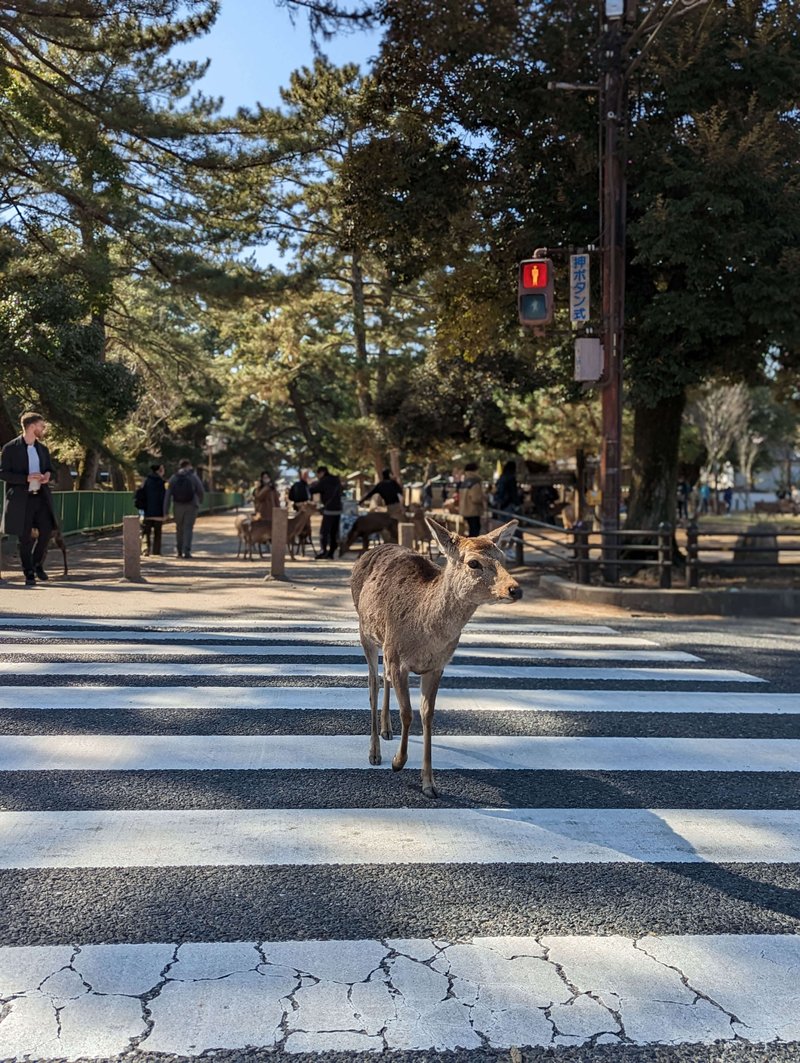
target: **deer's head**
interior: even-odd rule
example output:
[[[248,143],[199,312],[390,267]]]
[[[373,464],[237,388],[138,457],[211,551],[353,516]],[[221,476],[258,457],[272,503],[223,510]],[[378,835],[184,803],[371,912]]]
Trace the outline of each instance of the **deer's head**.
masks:
[[[463,597],[477,600],[496,599],[502,601],[518,601],[522,596],[522,588],[506,569],[503,547],[513,536],[519,521],[513,520],[485,535],[470,538],[451,533],[431,518],[426,516],[427,524],[440,547],[451,570],[450,577]]]

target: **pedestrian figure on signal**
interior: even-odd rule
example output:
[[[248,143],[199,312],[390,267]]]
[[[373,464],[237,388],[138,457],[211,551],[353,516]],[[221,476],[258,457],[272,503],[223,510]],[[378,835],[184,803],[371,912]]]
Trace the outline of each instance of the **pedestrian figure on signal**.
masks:
[[[191,462],[185,458],[180,461],[178,471],[169,480],[164,503],[164,517],[168,516],[170,504],[172,503],[176,527],[176,556],[187,559],[191,558],[193,530],[199,508],[203,500],[205,491],[202,483],[193,469]]]
[[[339,525],[342,512],[342,485],[338,476],[330,473],[327,467],[323,465],[317,468],[317,480],[310,485],[310,492],[311,496],[319,495],[323,508],[320,535],[320,552],[314,556],[318,559],[334,559],[338,541]]]
[[[4,446],[0,455],[0,477],[7,485],[2,528],[6,534],[18,536],[20,559],[27,587],[35,585],[37,580],[45,582],[48,578],[43,566],[50,538],[57,527],[49,484],[53,469],[49,451],[42,441],[47,429],[46,421],[40,413],[31,411],[22,414],[21,421],[22,434]],[[38,535],[34,546],[33,529],[37,529]]]
[[[459,489],[459,512],[465,519],[468,530],[468,537],[475,537],[480,535],[480,529],[486,501],[482,483],[478,474],[478,465],[473,462],[465,465],[464,470],[465,475]]]
[[[364,505],[371,498],[377,495],[382,499],[389,515],[393,520],[403,520],[404,512],[402,501],[403,494],[402,487],[392,476],[391,469],[382,469],[382,479],[371,488],[359,501],[358,505]]]
[[[165,470],[163,464],[153,463],[150,472],[135,495],[135,503],[143,514],[142,530],[146,540],[147,555],[160,555],[162,551],[162,533],[163,529],[166,489],[164,478]]]

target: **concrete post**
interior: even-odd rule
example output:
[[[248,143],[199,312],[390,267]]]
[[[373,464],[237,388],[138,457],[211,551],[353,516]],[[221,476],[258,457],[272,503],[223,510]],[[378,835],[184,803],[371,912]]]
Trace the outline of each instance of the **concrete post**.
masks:
[[[138,516],[123,516],[123,579],[137,583],[142,581],[141,570],[141,536],[140,521]]]
[[[399,541],[400,545],[409,549],[413,549],[414,545],[414,525],[411,523],[400,522],[398,527]]]
[[[271,544],[270,551],[270,574],[268,578],[279,580],[285,579],[285,557],[287,545],[288,519],[288,514],[287,510],[275,507],[272,512]]]

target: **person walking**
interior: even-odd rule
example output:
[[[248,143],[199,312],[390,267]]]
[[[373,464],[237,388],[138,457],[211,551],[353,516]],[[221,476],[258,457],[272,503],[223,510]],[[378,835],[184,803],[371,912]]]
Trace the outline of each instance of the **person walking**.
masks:
[[[142,495],[143,527],[148,555],[160,555],[162,551],[162,536],[164,520],[166,487],[164,480],[165,470],[163,464],[155,463],[150,466],[151,471],[145,479],[141,487]]]
[[[184,458],[180,461],[178,470],[169,480],[164,501],[164,516],[168,517],[170,504],[172,503],[176,526],[176,553],[179,558],[191,559],[193,530],[199,508],[204,498],[204,486],[194,471],[190,461]]]
[[[269,472],[262,472],[258,485],[253,493],[254,513],[254,519],[271,522],[273,508],[280,508],[280,498]]]
[[[293,483],[288,492],[288,499],[293,505],[294,511],[298,511],[301,503],[311,501],[311,497],[309,479],[309,474],[307,470],[302,470],[299,475],[299,479]]]
[[[485,497],[482,483],[478,474],[478,465],[474,463],[467,463],[464,468],[464,478],[461,483],[459,491],[459,514],[465,518],[468,529],[468,537],[475,537],[480,535],[480,528],[485,505]]]
[[[0,477],[7,485],[2,527],[6,534],[18,536],[19,555],[27,586],[34,586],[37,580],[45,582],[48,578],[43,566],[50,538],[57,525],[49,485],[53,470],[49,449],[41,442],[47,430],[46,420],[40,413],[29,411],[21,416],[22,435],[4,445],[0,454]],[[39,532],[34,546],[32,532],[34,528]]]
[[[402,502],[403,494],[402,487],[392,476],[391,469],[382,469],[382,479],[371,488],[359,501],[358,505],[364,505],[371,498],[377,495],[382,499],[389,515],[392,519],[400,521],[404,516],[404,508]]]
[[[338,544],[339,525],[342,511],[342,485],[338,476],[331,474],[326,466],[320,466],[317,470],[317,480],[312,483],[309,488],[311,496],[319,495],[323,507],[320,537],[320,552],[314,556],[318,559],[334,559],[336,548]]]
[[[510,460],[505,463],[495,486],[494,503],[496,509],[503,512],[520,513],[520,494],[517,481],[515,461]]]

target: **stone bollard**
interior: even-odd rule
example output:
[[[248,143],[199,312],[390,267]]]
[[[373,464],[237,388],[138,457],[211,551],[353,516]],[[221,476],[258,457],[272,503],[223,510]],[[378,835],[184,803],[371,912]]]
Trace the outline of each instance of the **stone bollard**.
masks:
[[[399,543],[402,546],[413,550],[414,546],[414,525],[411,523],[400,522],[398,527]]]
[[[138,516],[123,516],[123,579],[132,582],[143,582],[141,574],[141,533],[140,520]]]
[[[287,545],[288,523],[288,514],[287,510],[275,507],[272,512],[271,542],[270,549],[270,573],[265,579],[280,580],[285,580],[285,557]]]

